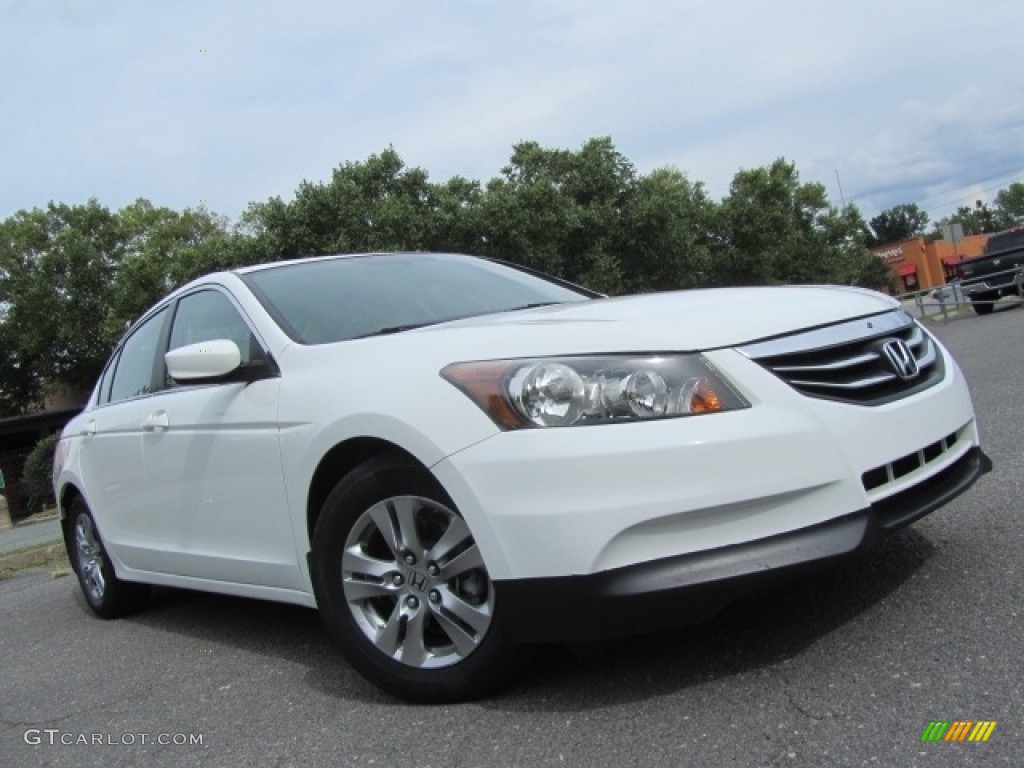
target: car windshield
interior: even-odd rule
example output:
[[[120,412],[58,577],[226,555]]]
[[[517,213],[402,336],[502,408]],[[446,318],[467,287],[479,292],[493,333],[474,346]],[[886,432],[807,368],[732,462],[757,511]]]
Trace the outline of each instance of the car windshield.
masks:
[[[387,254],[335,258],[293,263],[247,272],[240,276],[290,337],[303,344],[320,344],[396,332],[462,318],[543,305],[587,300],[597,295],[492,261],[465,256],[430,254]]]
[[[987,242],[985,248],[985,253],[994,253],[1024,247],[1024,227],[1018,227],[1011,230],[992,235]]]

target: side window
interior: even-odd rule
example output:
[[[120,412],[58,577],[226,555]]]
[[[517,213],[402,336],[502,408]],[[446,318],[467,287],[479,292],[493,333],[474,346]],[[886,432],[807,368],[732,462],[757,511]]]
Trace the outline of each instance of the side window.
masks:
[[[166,310],[163,309],[148,320],[141,326],[124,342],[114,372],[109,398],[111,402],[147,394],[152,391],[153,368]]]
[[[184,296],[179,302],[174,318],[170,339],[169,350],[196,343],[220,339],[228,339],[236,342],[241,354],[241,363],[244,365],[250,362],[253,334],[231,301],[223,294],[215,290],[204,290]],[[173,383],[168,379],[168,385],[173,387]]]
[[[116,352],[112,359],[108,364],[103,373],[98,387],[97,398],[97,404],[103,404],[109,401],[110,389],[110,382],[117,364],[118,356]]]

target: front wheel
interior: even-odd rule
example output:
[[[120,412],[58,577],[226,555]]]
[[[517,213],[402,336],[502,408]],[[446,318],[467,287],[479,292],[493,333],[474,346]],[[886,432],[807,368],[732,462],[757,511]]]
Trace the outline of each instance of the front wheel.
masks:
[[[409,700],[434,703],[471,699],[490,693],[507,682],[515,672],[516,649],[504,632],[492,582],[470,530],[443,489],[428,471],[397,454],[387,454],[367,461],[339,482],[323,506],[313,540],[313,581],[321,617],[356,670],[383,689]]]
[[[971,300],[972,307],[975,313],[980,316],[992,313],[994,309],[994,305],[990,303],[982,303],[995,301],[999,298],[998,294],[985,293],[977,296],[977,301],[972,295]]]

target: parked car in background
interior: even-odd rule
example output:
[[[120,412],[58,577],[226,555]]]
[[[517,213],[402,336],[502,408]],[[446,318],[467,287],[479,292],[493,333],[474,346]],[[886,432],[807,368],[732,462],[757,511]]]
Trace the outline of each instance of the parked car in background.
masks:
[[[106,619],[140,608],[152,584],[288,602],[315,608],[355,669],[385,690],[416,701],[448,701],[484,695],[511,681],[523,644],[611,638],[703,619],[749,586],[854,553],[949,502],[988,470],[965,378],[942,344],[887,296],[846,287],[735,288],[611,298],[518,267],[465,256],[415,253],[336,256],[263,265],[210,275],[178,289],[146,313],[116,347],[85,409],[64,431],[55,457],[54,482],[69,555],[90,608]]]
[[[983,252],[979,257],[961,262],[958,266],[962,281],[962,292],[971,300],[974,311],[981,316],[993,312],[993,303],[1006,295],[1024,295],[1024,232],[1024,226],[1018,226],[1011,229],[991,235],[986,242]]]
[[[931,291],[930,298],[935,301],[939,301],[945,303],[955,303],[962,300],[962,294],[960,290],[959,281],[945,284],[938,287]]]

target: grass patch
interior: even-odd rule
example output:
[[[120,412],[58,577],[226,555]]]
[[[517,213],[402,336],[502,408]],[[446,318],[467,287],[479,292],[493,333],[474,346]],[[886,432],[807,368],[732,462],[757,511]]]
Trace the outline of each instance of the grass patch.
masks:
[[[17,549],[0,553],[0,560],[10,557],[32,553],[42,549],[47,549],[55,546],[59,546],[61,551],[65,551],[63,541],[56,539],[48,542],[31,544]]]
[[[63,543],[57,542],[27,547],[13,552],[0,555],[0,579],[8,578],[26,570],[45,567],[49,569],[53,577],[57,578],[70,574],[71,569]]]

